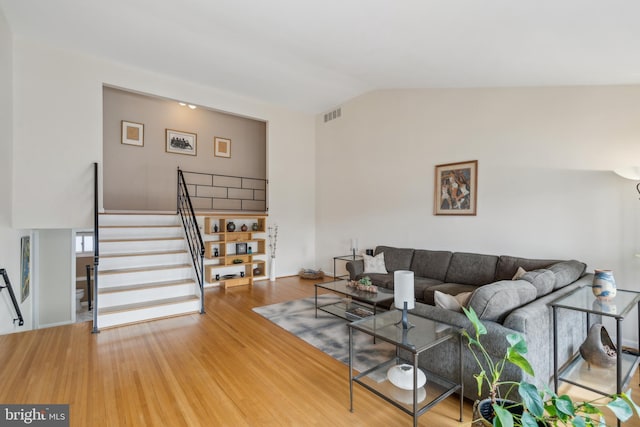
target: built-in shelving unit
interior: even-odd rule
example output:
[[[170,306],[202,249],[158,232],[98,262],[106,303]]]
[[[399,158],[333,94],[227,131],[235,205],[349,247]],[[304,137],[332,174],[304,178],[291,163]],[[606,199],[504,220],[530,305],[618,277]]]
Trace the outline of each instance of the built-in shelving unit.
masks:
[[[215,260],[217,263],[206,263],[205,268],[205,280],[210,283],[218,283],[226,288],[235,286],[252,285],[255,280],[264,279],[266,275],[266,262],[263,258],[266,254],[266,242],[264,237],[266,232],[266,215],[234,214],[217,214],[204,216],[205,256],[206,260]],[[232,231],[228,226],[232,223],[236,226]]]

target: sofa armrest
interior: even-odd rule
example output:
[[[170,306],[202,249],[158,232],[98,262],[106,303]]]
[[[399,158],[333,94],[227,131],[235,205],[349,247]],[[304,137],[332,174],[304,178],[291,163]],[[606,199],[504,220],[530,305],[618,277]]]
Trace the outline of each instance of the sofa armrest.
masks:
[[[346,268],[349,273],[351,281],[352,280],[356,280],[356,277],[364,272],[364,261],[362,260],[357,260],[353,261],[350,261],[346,263]]]

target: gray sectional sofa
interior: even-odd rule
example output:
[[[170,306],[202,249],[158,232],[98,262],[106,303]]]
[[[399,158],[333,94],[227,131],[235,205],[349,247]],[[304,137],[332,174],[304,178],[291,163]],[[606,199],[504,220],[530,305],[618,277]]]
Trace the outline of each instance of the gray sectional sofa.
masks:
[[[547,260],[468,253],[378,246],[373,254],[383,253],[388,274],[365,272],[363,260],[349,262],[346,266],[352,280],[368,276],[376,286],[393,289],[393,272],[397,270],[414,270],[416,306],[412,313],[471,331],[471,324],[463,313],[439,307],[434,305],[434,294],[436,290],[452,295],[471,291],[467,306],[474,308],[489,332],[483,341],[492,356],[497,359],[503,356],[508,345],[506,335],[517,332],[524,337],[528,346],[528,358],[536,375],[533,379],[512,366],[508,366],[503,375],[504,379],[519,381],[526,379],[540,385],[549,384],[553,374],[553,332],[550,302],[584,285],[591,284],[594,275],[585,273],[586,265],[578,261]],[[558,324],[559,361],[561,365],[573,356],[586,337],[586,320],[579,312],[562,310]],[[419,364],[425,369],[454,380],[459,376],[457,343],[449,341],[421,354]],[[463,356],[465,375],[465,396],[472,399],[478,398],[477,387],[473,374],[479,372],[476,362],[465,346]],[[527,271],[518,280],[512,280],[519,267]]]

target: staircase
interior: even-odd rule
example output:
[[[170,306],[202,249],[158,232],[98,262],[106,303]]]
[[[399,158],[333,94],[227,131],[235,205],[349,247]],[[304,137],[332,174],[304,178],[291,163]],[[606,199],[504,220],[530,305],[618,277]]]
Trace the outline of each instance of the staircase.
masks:
[[[173,215],[100,214],[100,252],[98,302],[98,326],[104,328],[182,314],[198,312],[200,307],[199,289],[194,277],[194,272],[179,216]]]

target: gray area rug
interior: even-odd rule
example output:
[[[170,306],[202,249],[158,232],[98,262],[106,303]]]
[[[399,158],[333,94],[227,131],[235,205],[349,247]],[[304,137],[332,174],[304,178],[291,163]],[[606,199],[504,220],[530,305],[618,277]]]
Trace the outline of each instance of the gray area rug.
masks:
[[[347,321],[319,310],[317,319],[315,315],[314,297],[302,299],[255,308],[252,310],[320,350],[345,364],[349,364]],[[354,330],[354,342],[357,349],[354,359],[354,369],[361,372],[366,369],[388,360],[394,356],[395,347],[379,340],[374,345],[372,336]],[[320,295],[317,299],[322,300],[321,304],[327,304],[332,300],[339,301],[339,297],[335,295]]]

